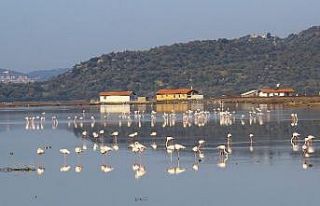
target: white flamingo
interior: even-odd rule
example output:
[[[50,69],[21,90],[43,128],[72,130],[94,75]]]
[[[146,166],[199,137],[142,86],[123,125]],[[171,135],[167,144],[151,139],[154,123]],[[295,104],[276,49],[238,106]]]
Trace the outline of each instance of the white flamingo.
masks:
[[[226,146],[224,145],[220,145],[215,148],[219,149],[219,152],[220,156],[228,155],[228,152],[226,150]]]
[[[253,136],[255,136],[251,133],[250,135],[249,133],[250,144],[249,148],[250,152],[253,152]]]
[[[100,166],[100,170],[105,173],[108,173],[114,170],[114,168],[109,165],[104,164]]]
[[[41,148],[37,148],[36,153],[39,155],[43,155],[45,152],[45,150]]]
[[[157,148],[157,143],[156,145],[154,138],[153,141],[151,145],[151,146],[155,151]],[[150,136],[152,137],[152,138],[156,136],[158,134],[155,132],[151,132]]]
[[[120,150],[119,149],[119,147],[117,143],[117,137],[119,134],[119,132],[117,131],[112,132],[111,134],[114,138],[113,139],[113,143],[112,148],[116,151]]]

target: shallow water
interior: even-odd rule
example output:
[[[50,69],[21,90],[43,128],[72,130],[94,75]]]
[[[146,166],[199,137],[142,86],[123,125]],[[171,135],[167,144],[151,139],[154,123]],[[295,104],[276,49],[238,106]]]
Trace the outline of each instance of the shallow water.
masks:
[[[231,205],[317,205],[320,200],[317,190],[319,184],[320,160],[319,150],[320,144],[316,139],[313,143],[314,152],[308,157],[304,157],[301,150],[304,137],[311,134],[319,138],[320,130],[320,108],[305,108],[291,109],[276,105],[269,106],[263,105],[254,106],[262,109],[261,115],[253,114],[251,119],[248,112],[252,110],[252,105],[226,105],[224,109],[229,108],[230,112],[236,111],[228,120],[223,121],[218,114],[213,112],[214,106],[198,105],[156,105],[152,108],[158,112],[156,124],[151,128],[150,106],[129,107],[125,106],[109,106],[84,108],[76,107],[54,107],[1,109],[0,114],[0,167],[22,167],[26,165],[46,168],[41,176],[35,172],[0,172],[1,192],[0,205],[136,205],[211,205],[216,204]],[[210,115],[202,127],[194,124],[194,119],[184,126],[182,112],[186,109],[204,109],[210,111]],[[175,137],[175,142],[185,145],[186,149],[180,152],[178,161],[177,152],[170,156],[164,148],[166,135]],[[112,146],[116,140],[110,135],[113,131],[120,131],[116,141],[120,149],[104,156],[93,150],[94,144]],[[135,154],[128,149],[128,144],[136,140],[148,147],[142,154]],[[191,149],[200,138],[206,141],[202,151],[204,158],[195,157]],[[176,111],[174,123],[163,124],[163,112],[170,114],[172,109]],[[221,144],[226,144],[231,153],[226,157],[220,157],[216,147]],[[293,151],[290,139],[293,132],[299,132],[302,136],[295,146],[299,151]],[[119,124],[120,114],[114,112],[131,110],[131,124],[129,128],[127,116]],[[46,119],[41,126],[39,118],[27,124],[25,116],[45,116]],[[75,154],[74,147],[87,145],[87,150],[79,155]],[[68,148],[72,153],[65,158],[59,152],[59,148]],[[50,146],[42,156],[36,155],[36,148]],[[108,165],[114,169],[106,174],[100,170],[101,165]],[[298,123],[292,125],[290,113],[298,113]],[[103,129],[105,133],[98,138],[92,137],[92,133]],[[141,126],[133,111],[141,110]],[[135,131],[139,134],[133,141],[127,136]],[[71,167],[68,172],[60,172],[60,168],[67,165]],[[140,165],[140,173],[132,169],[133,164]],[[81,173],[74,172],[77,165],[82,165]],[[158,147],[155,151],[150,147],[151,143],[156,143]],[[58,123],[53,125],[52,116],[57,116]],[[88,130],[89,136],[83,138],[81,133]],[[168,174],[178,168],[181,174]],[[157,134],[153,139],[149,134],[155,130]],[[251,145],[249,133],[255,134]],[[229,132],[233,135],[228,141],[226,137]]]

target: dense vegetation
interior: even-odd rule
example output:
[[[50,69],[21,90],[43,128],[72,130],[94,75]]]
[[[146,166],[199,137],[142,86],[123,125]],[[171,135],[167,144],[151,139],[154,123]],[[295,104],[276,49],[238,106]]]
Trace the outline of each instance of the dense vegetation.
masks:
[[[128,51],[106,54],[75,65],[71,70],[48,81],[31,83],[26,85],[0,85],[0,97],[1,101],[20,100],[47,100],[96,98],[99,92],[105,90],[133,90],[140,95],[152,96],[158,88],[179,87],[188,87],[192,86],[208,96],[225,94],[230,95],[236,95],[247,90],[270,86],[274,86],[278,83],[294,87],[299,93],[316,94],[320,91],[320,27],[313,27],[298,34],[292,34],[285,38],[274,37],[269,34],[264,38],[247,36],[230,40],[226,39],[199,41],[194,41],[187,43],[180,43],[169,46],[163,46],[144,51]]]
[[[57,68],[59,69],[42,70],[37,70],[26,73],[28,77],[36,81],[42,81],[49,80],[51,78],[58,76],[60,74],[62,74],[69,70],[70,69],[64,68]]]

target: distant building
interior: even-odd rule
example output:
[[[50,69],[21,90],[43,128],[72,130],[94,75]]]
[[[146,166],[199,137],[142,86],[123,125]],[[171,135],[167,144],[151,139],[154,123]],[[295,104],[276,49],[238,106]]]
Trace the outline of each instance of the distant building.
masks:
[[[136,96],[134,92],[132,91],[105,91],[99,93],[100,99],[100,103],[127,103],[135,100],[135,96]]]
[[[293,88],[282,88],[278,87],[276,88],[263,88],[259,90],[258,95],[260,97],[278,97],[293,96],[295,91],[294,90]]]
[[[163,101],[182,100],[199,100],[203,99],[203,95],[199,94],[199,92],[195,90],[191,89],[181,88],[177,89],[160,89],[156,94],[156,100],[159,101]]]
[[[257,90],[251,90],[247,92],[241,94],[241,97],[251,97],[258,96],[258,92],[260,91]]]
[[[0,82],[3,83],[26,83],[33,82],[35,81],[31,79],[26,75],[24,75],[20,73],[14,72],[7,70],[3,70],[5,71],[0,72]]]

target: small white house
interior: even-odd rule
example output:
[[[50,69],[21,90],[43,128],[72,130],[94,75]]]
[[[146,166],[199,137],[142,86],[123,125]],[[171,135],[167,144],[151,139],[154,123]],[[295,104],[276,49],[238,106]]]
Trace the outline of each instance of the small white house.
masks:
[[[100,99],[100,103],[127,103],[133,101],[135,98],[135,93],[132,91],[105,91],[99,93]]]

